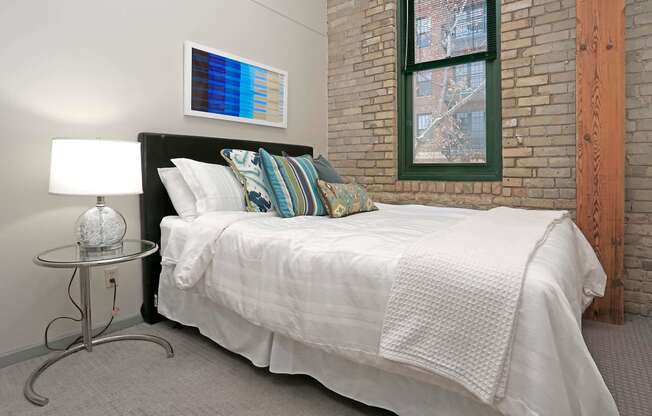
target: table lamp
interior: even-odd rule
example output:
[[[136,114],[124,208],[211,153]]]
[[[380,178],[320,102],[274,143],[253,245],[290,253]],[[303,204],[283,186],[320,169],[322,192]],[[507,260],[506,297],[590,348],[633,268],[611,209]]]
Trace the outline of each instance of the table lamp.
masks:
[[[110,250],[120,248],[126,232],[126,223],[121,213],[105,205],[105,197],[111,195],[142,194],[142,184],[140,143],[136,142],[114,140],[56,138],[52,139],[49,190],[50,194],[65,195],[92,195],[97,197],[97,205],[84,212],[78,219],[75,226],[75,235],[78,244],[82,250],[93,251]]]

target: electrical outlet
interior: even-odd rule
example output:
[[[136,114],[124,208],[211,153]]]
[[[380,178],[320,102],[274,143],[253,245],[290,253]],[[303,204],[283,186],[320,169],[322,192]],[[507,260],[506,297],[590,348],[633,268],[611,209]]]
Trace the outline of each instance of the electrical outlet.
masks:
[[[104,269],[105,283],[106,288],[111,289],[112,289],[115,283],[115,286],[119,285],[118,284],[118,268],[116,267],[112,267]]]

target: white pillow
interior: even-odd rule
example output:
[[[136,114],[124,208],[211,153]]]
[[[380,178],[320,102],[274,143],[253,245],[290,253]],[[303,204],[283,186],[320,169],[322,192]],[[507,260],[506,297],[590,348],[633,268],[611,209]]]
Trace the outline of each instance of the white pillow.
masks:
[[[179,158],[171,160],[179,170],[185,181],[192,192],[196,199],[196,209],[198,214],[215,211],[244,211],[245,209],[243,186],[234,175],[231,169],[225,166],[200,162],[184,158]]]
[[[196,198],[182,176],[178,168],[159,168],[158,173],[164,186],[177,213],[183,220],[192,220],[197,216],[196,203]]]

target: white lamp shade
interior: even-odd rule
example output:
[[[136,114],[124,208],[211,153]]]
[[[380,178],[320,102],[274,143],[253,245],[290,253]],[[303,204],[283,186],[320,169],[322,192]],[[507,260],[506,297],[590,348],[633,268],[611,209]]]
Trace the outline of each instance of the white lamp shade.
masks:
[[[142,193],[141,155],[140,142],[96,139],[73,139],[57,138],[52,140],[49,191],[54,194],[103,196],[110,195],[138,194]]]

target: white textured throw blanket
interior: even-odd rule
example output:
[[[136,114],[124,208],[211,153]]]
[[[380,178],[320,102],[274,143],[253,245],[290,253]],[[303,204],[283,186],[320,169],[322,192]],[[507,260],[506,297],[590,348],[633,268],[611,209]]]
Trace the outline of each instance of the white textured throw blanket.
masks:
[[[483,401],[490,404],[504,395],[509,367],[511,349],[525,273],[534,252],[546,239],[551,229],[569,215],[564,211],[534,211],[501,207],[474,215],[437,234],[424,237],[406,249],[398,265],[396,278],[390,294],[383,325],[379,354],[385,358],[405,363],[449,378],[461,384]]]

